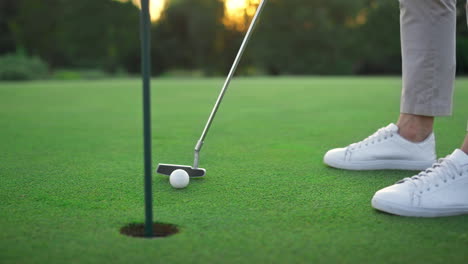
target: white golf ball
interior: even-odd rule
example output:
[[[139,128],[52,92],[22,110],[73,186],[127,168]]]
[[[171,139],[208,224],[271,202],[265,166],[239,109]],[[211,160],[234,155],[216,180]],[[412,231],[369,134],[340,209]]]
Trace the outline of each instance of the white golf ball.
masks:
[[[188,173],[184,170],[180,169],[176,169],[178,170],[173,171],[170,176],[169,179],[171,186],[178,189],[183,188],[185,188],[189,183],[189,177]]]

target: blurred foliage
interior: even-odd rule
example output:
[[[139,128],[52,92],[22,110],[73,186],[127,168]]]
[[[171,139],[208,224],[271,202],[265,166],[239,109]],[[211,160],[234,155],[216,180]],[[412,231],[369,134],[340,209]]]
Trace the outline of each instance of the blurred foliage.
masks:
[[[103,79],[111,76],[107,73],[105,71],[98,69],[58,69],[56,70],[55,70],[52,76],[53,79],[62,80],[88,80]]]
[[[195,71],[187,70],[177,69],[175,70],[170,70],[166,71],[161,75],[162,77],[173,78],[191,78],[204,77],[204,72],[200,70],[193,70]]]
[[[160,73],[164,71],[181,69],[186,70],[202,70],[208,75],[214,75],[227,63],[219,58],[227,51],[224,38],[228,35],[221,22],[223,15],[223,3],[218,1],[210,0],[186,0],[175,2],[168,6],[160,21],[153,26],[152,43],[152,58],[153,72]]]
[[[52,67],[81,67],[102,68],[110,72],[115,71],[119,65],[133,63],[139,60],[134,58],[139,52],[139,36],[138,32],[139,18],[136,7],[129,3],[125,4],[109,1],[79,0],[81,1],[51,0],[38,1],[34,0],[21,0],[16,3],[16,15],[11,17],[7,22],[9,28],[15,42],[15,46],[22,46],[31,54],[38,55],[50,63]],[[11,0],[1,0],[9,2]]]
[[[266,69],[271,74],[342,74],[363,73],[396,73],[400,70],[399,53],[398,3],[394,1],[380,1],[356,0],[352,1],[332,0],[305,1],[299,0],[271,0],[255,37],[254,49],[251,53],[254,62]],[[396,65],[388,65],[388,58],[392,58]],[[381,69],[376,72],[372,72],[375,64]],[[392,57],[398,55],[396,60]]]
[[[47,64],[37,57],[28,57],[23,53],[19,52],[15,54],[7,54],[0,57],[0,80],[29,80],[46,78],[48,74],[48,68]]]
[[[398,1],[376,0],[317,0],[313,1],[299,0],[268,0],[264,13],[240,66],[239,73],[247,75],[264,74],[400,74],[401,68],[399,28],[399,12]],[[41,57],[54,69],[81,69],[86,68],[101,69],[108,73],[124,72],[137,73],[140,68],[139,11],[133,4],[107,0],[82,0],[78,1],[60,0],[1,0],[0,5],[0,54],[15,52],[18,47],[24,48],[28,55]],[[152,60],[153,74],[169,76],[196,72],[199,76],[226,75],[245,33],[223,26],[224,8],[223,0],[170,0],[161,18],[152,28]],[[468,73],[468,33],[462,0],[458,1],[459,13],[457,20],[458,74]],[[54,75],[69,79],[73,74],[60,71]]]

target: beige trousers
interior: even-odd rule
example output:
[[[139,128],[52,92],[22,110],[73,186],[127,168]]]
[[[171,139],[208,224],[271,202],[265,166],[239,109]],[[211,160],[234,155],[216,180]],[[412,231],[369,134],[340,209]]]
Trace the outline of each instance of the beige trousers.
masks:
[[[404,113],[429,116],[446,116],[452,114],[452,107],[456,60],[455,54],[456,20],[456,0],[400,0],[400,17],[403,79],[402,88],[401,106],[400,111]]]

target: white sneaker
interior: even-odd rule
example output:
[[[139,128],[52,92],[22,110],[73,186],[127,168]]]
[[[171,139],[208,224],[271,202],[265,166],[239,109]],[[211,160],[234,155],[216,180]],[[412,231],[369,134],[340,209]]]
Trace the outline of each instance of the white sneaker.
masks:
[[[372,206],[376,209],[389,213],[403,216],[424,217],[432,217],[468,214],[468,155],[458,149],[444,159],[441,159],[430,168],[413,177],[404,179],[391,186],[385,188],[377,192],[372,199]]]
[[[392,123],[386,127],[382,128],[364,140],[347,146],[349,147],[333,149],[327,152],[324,157],[324,163],[332,167],[351,170],[370,170],[387,169],[410,170],[422,170],[428,168],[436,161],[435,146],[435,137],[433,133],[426,139],[422,142],[416,143],[411,142],[405,139],[398,134],[398,127]]]

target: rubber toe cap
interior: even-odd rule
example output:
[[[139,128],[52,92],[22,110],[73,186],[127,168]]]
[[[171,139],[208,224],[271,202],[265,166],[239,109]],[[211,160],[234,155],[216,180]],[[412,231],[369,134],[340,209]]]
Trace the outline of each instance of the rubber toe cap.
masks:
[[[330,150],[324,155],[324,160],[323,158],[324,163],[330,166],[335,167],[344,162],[345,160],[345,156],[346,148],[338,148]]]
[[[372,204],[374,208],[382,210],[381,203],[398,205],[405,206],[411,206],[412,202],[412,194],[413,192],[409,184],[401,183],[402,184],[397,184],[387,187],[376,192],[372,199]]]

